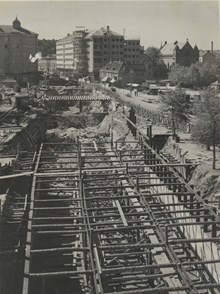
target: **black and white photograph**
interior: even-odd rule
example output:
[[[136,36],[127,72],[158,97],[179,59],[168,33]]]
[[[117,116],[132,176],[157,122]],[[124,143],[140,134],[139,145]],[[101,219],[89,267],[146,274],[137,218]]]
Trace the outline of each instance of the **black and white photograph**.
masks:
[[[220,29],[219,24],[220,6],[219,1],[191,0],[119,1],[115,0],[41,1],[0,0],[0,294],[220,294]]]

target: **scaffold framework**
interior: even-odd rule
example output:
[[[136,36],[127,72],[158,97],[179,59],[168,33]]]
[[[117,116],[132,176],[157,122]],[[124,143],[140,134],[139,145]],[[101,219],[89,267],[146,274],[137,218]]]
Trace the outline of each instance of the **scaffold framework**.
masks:
[[[218,247],[218,230],[220,222],[216,210],[208,205],[179,175],[175,169],[178,165],[167,163],[154,151],[142,136],[138,140],[124,143],[92,141],[88,144],[77,139],[75,143],[46,143],[42,144],[36,158],[31,195],[29,201],[29,209],[26,244],[23,294],[56,293],[90,293],[94,294],[165,293],[220,293],[220,261]]]

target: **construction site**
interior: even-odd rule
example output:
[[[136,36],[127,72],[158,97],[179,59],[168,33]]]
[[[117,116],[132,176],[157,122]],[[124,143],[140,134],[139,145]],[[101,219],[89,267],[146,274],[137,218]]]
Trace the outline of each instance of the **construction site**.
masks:
[[[200,162],[183,156],[169,133],[154,132],[157,117],[146,111],[137,113],[136,108],[122,100],[119,94],[99,85],[81,83],[67,94],[60,94],[58,88],[42,91],[38,87],[29,92],[28,108],[24,110],[24,99],[16,99],[7,109],[2,108],[0,115],[0,209],[0,294],[115,294],[144,293],[207,294],[220,294],[220,261],[219,242],[220,221],[218,201],[205,197],[191,182],[192,176]],[[18,114],[18,100],[20,109]]]

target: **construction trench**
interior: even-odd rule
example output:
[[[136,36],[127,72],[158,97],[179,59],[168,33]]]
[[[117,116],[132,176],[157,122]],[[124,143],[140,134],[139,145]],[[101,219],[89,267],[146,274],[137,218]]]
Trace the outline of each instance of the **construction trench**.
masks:
[[[132,114],[128,117],[123,107],[111,106],[111,112],[102,116],[94,124],[94,128],[86,135],[86,123],[84,123],[84,134],[81,128],[71,138],[52,140],[57,136],[43,137],[39,139],[39,149],[22,151],[19,156],[19,169],[14,172],[32,174],[32,176],[20,177],[11,182],[10,176],[6,177],[9,188],[6,193],[1,216],[1,293],[20,294],[95,294],[164,293],[197,294],[220,293],[220,284],[219,227],[220,221],[216,208],[212,207],[186,182],[187,174],[193,164],[169,160],[167,154],[158,151],[152,139],[152,131],[149,125],[145,131],[138,129]],[[95,133],[105,121],[109,123],[108,132]],[[64,118],[56,118],[52,126],[57,126]]]

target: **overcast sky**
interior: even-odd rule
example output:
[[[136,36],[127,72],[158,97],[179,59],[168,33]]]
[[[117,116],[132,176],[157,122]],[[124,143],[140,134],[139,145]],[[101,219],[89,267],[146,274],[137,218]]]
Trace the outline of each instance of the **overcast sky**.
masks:
[[[136,36],[141,38],[141,44],[146,47],[151,46],[155,46],[159,47],[162,41],[173,42],[177,40],[180,42],[184,41],[188,38],[193,47],[196,43],[200,49],[210,49],[210,43],[214,40],[214,49],[220,49],[219,32],[219,1],[186,1],[180,0],[178,1],[67,1],[0,1],[0,24],[5,24],[10,25],[17,15],[23,27],[33,31],[39,34],[39,38],[60,39],[73,31],[76,26],[84,26],[89,29],[95,29],[109,25],[112,30],[122,34],[125,27],[125,34],[129,36]]]

